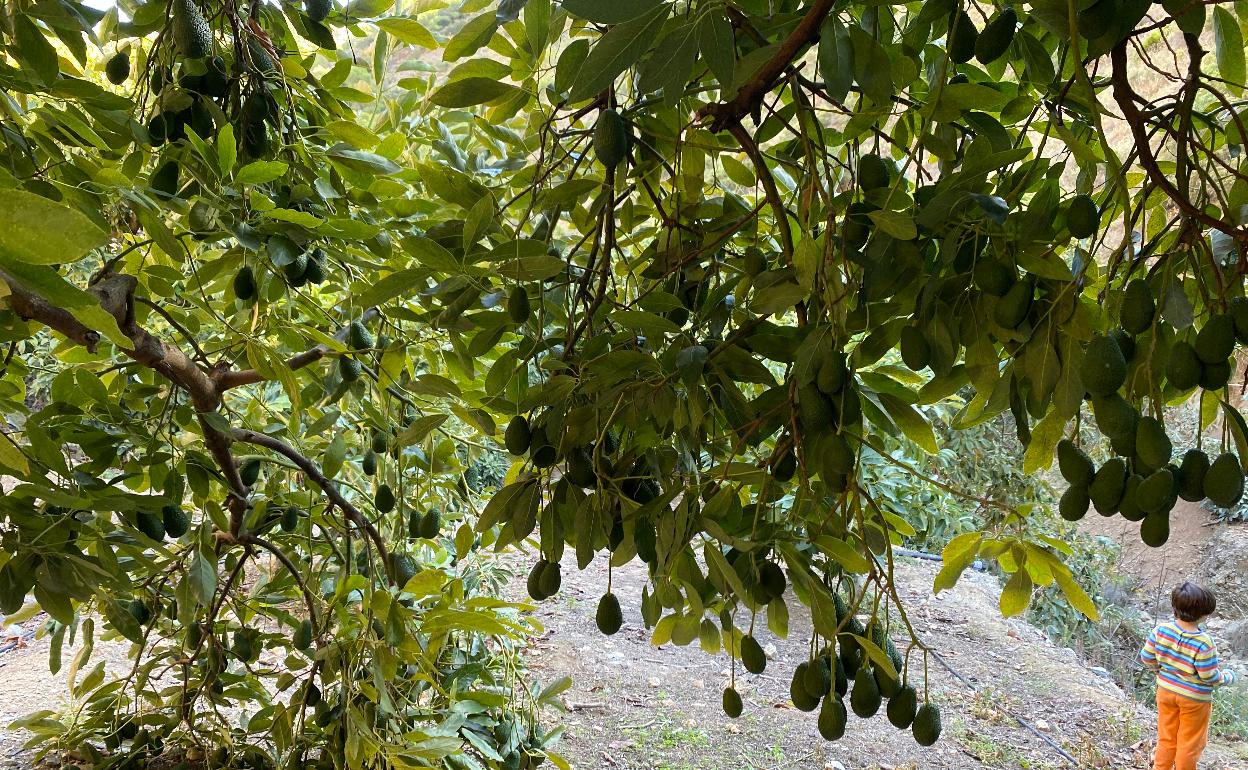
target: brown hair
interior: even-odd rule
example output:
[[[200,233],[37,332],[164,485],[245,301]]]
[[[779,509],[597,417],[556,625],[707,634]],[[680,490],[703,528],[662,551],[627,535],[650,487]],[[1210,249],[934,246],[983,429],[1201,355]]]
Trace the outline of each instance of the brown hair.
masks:
[[[1173,589],[1171,599],[1175,616],[1180,620],[1187,622],[1196,622],[1203,618],[1212,614],[1216,608],[1216,598],[1209,590],[1191,582],[1185,581]]]

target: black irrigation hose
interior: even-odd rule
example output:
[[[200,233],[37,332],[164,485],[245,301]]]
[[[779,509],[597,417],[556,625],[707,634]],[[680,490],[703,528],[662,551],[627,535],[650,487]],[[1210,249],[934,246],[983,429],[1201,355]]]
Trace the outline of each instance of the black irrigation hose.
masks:
[[[17,638],[12,641],[0,646],[0,655],[9,652],[17,648],[22,642],[27,641],[35,636],[37,629],[32,629],[28,630],[24,630]]]
[[[1023,727],[1041,739],[1056,752],[1077,768],[1079,764],[1076,759],[1049,736],[1039,730],[1026,720],[1003,706],[996,706],[999,710],[1016,721]],[[928,647],[928,652],[954,677],[973,692],[978,692],[977,688],[950,665],[946,660],[933,650]]]
[[[1071,764],[1078,767],[1078,761],[1059,744],[1049,736],[1039,730],[1025,719],[1014,714],[1008,709],[1002,706],[997,706],[999,710],[1016,721],[1023,727],[1041,739],[1055,751]],[[973,692],[978,692],[978,688],[952,667],[946,660],[923,642],[925,648],[932,656],[943,667],[956,679]],[[894,546],[893,551],[900,555],[930,561],[942,562],[943,558],[938,555]],[[973,567],[978,571],[983,571],[987,568],[977,559]]]

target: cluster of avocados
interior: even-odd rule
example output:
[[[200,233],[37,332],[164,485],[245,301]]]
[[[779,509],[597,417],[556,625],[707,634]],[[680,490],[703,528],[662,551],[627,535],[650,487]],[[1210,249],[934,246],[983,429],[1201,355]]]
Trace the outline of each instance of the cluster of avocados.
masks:
[[[148,511],[140,511],[136,512],[133,523],[136,529],[153,540],[160,542],[167,537],[177,539],[186,534],[190,527],[191,521],[188,515],[180,506],[170,504],[162,507],[159,513]]]
[[[939,706],[925,702],[920,705],[917,691],[904,678],[899,679],[871,663],[871,659],[855,637],[869,638],[873,644],[886,654],[897,677],[904,677],[905,668],[903,658],[879,621],[872,620],[869,630],[853,615],[839,593],[835,595],[839,627],[844,629],[835,642],[827,645],[815,656],[796,667],[790,683],[790,698],[798,709],[809,712],[819,711],[817,727],[824,740],[835,741],[844,736],[849,711],[864,719],[875,716],[887,698],[886,716],[897,729],[910,729],[916,741],[922,746],[930,746],[938,740],[942,729]],[[760,674],[766,669],[766,658],[762,647],[751,634],[741,637],[739,651],[743,667],[752,674]],[[742,697],[732,685],[723,691],[722,705],[726,715],[738,718],[743,710]],[[849,695],[848,711],[844,698]]]
[[[280,272],[287,285],[293,288],[300,288],[308,284],[319,285],[328,279],[329,259],[327,252],[322,248],[317,246],[296,254],[294,258],[281,267]],[[234,295],[240,302],[247,303],[257,298],[261,288],[260,278],[253,267],[245,264],[236,272],[232,284]],[[360,348],[372,348],[371,344]]]
[[[1015,36],[1018,20],[1016,11],[1011,6],[1007,6],[986,23],[982,31],[977,29],[969,14],[963,9],[954,10],[950,23],[947,51],[951,61],[956,64],[965,64],[973,58],[985,65],[997,60],[1006,53]]]
[[[280,129],[281,118],[271,82],[279,77],[280,69],[267,48],[249,31],[241,59],[231,62],[217,52],[212,29],[196,0],[173,0],[170,10],[170,22],[164,45],[152,52],[148,85],[153,104],[146,123],[147,140],[154,148],[186,138],[188,128],[203,140],[211,139],[226,122],[233,124],[243,157],[250,159],[265,157],[272,148],[270,129]],[[116,86],[125,83],[132,75],[131,51],[123,49],[114,54],[105,65],[106,78]],[[170,195],[177,193],[179,171],[177,161],[169,160],[154,173],[150,185],[159,192]],[[312,0],[307,4],[328,13],[329,0]]]
[[[1060,441],[1057,448],[1059,470],[1070,486],[1060,499],[1059,512],[1066,520],[1077,521],[1092,507],[1103,516],[1121,515],[1129,521],[1141,523],[1141,540],[1152,547],[1162,546],[1169,538],[1170,513],[1179,499],[1195,502],[1207,499],[1220,507],[1234,506],[1244,494],[1244,476],[1240,460],[1233,452],[1224,452],[1212,459],[1201,449],[1189,449],[1176,464],[1173,460],[1173,444],[1159,415],[1145,415],[1123,395],[1130,373],[1143,365],[1144,351],[1137,348],[1135,337],[1152,329],[1157,340],[1157,306],[1151,289],[1144,279],[1134,279],[1124,288],[1120,313],[1121,328],[1093,338],[1085,348],[1081,376],[1098,430],[1108,438],[1115,455],[1097,469],[1087,454],[1070,440]],[[1248,340],[1248,301],[1238,297],[1229,303],[1229,313],[1210,316],[1191,340],[1178,335],[1171,341],[1165,364],[1165,379],[1174,391],[1185,392],[1199,386],[1209,390],[1222,389],[1230,380],[1235,343]]]

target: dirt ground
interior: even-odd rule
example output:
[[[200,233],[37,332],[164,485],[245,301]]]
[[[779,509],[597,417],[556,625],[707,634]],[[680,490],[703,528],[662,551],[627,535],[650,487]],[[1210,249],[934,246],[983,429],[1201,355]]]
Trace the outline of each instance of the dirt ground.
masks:
[[[527,658],[536,675],[550,681],[569,674],[575,682],[564,698],[570,710],[561,720],[567,731],[560,745],[573,766],[668,770],[780,770],[784,768],[847,770],[914,770],[934,768],[1052,768],[1072,766],[1036,733],[1049,737],[1073,757],[1081,768],[1147,768],[1152,712],[1135,706],[1116,685],[1080,664],[1072,651],[1056,648],[1039,631],[1022,621],[1002,619],[997,608],[998,584],[992,576],[968,573],[957,587],[934,598],[930,591],[936,567],[927,563],[908,563],[898,569],[901,592],[916,629],[967,682],[932,664],[933,685],[944,714],[945,735],[935,747],[923,750],[908,733],[895,730],[883,715],[864,721],[852,716],[844,739],[830,744],[818,736],[814,715],[795,710],[788,699],[788,674],[806,655],[809,618],[791,601],[790,637],[784,640],[756,630],[770,657],[768,670],[758,677],[738,671],[737,687],[747,703],[743,717],[732,721],[720,711],[720,693],[728,678],[728,657],[707,655],[695,646],[654,648],[640,620],[639,591],[645,579],[644,565],[634,564],[614,571],[613,586],[623,605],[626,622],[619,634],[606,638],[596,631],[592,615],[606,583],[606,563],[599,558],[584,572],[565,562],[562,592],[538,608],[537,616],[547,628]],[[1213,746],[1201,766],[1210,770],[1248,769],[1245,747]],[[1024,729],[1014,717],[1023,717],[1037,732]]]
[[[1072,767],[1040,735],[1046,736],[1075,758],[1080,768],[1146,768],[1152,714],[1132,703],[1113,683],[1079,664],[1072,651],[1057,648],[1026,622],[1002,619],[997,608],[998,585],[993,577],[969,572],[955,589],[934,597],[929,593],[936,568],[928,563],[898,563],[899,588],[918,631],[965,680],[964,684],[934,662],[931,668],[934,696],[943,708],[944,734],[938,745],[924,750],[880,715],[865,722],[852,715],[845,739],[828,744],[817,733],[814,715],[796,710],[788,700],[788,674],[805,655],[809,618],[792,599],[789,639],[776,639],[764,629],[756,631],[769,656],[768,670],[758,677],[738,671],[737,687],[746,701],[745,715],[733,721],[720,710],[721,690],[728,678],[728,656],[704,654],[698,647],[652,646],[640,620],[639,595],[646,577],[644,565],[636,563],[614,571],[613,586],[623,605],[626,624],[616,636],[603,637],[594,626],[595,605],[606,583],[606,562],[598,557],[584,573],[565,561],[562,591],[535,610],[546,631],[534,640],[527,659],[535,677],[545,684],[570,675],[574,685],[563,695],[568,711],[546,713],[545,723],[566,730],[556,748],[576,768],[679,770],[785,770],[938,770],[991,768],[1028,769]],[[0,728],[31,711],[64,707],[65,678],[47,673],[48,641],[37,639],[0,656]],[[1213,746],[1201,768],[1208,770],[1248,769],[1248,754],[1243,746]],[[0,730],[0,769],[31,767],[20,733]],[[107,659],[110,671],[123,671],[128,644],[96,644],[96,655]],[[522,594],[524,570],[509,589]],[[1024,718],[1036,731],[1023,728],[1015,717]]]

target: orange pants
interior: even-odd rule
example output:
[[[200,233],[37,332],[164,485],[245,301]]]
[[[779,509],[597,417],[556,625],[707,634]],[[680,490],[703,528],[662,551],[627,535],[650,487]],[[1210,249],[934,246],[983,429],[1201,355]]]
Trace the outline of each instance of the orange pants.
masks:
[[[1185,697],[1158,687],[1156,698],[1158,714],[1158,737],[1153,770],[1196,770],[1198,761],[1206,746],[1212,706],[1211,702],[1201,701]]]

